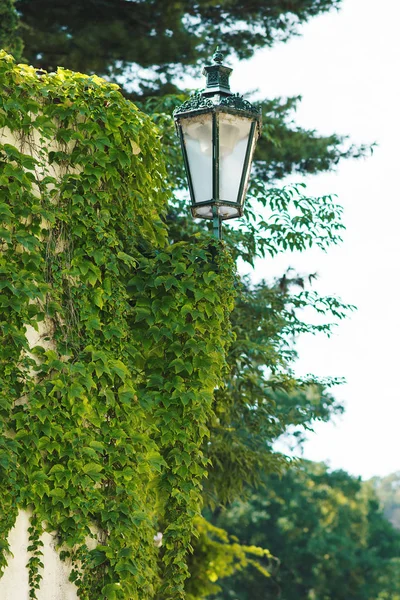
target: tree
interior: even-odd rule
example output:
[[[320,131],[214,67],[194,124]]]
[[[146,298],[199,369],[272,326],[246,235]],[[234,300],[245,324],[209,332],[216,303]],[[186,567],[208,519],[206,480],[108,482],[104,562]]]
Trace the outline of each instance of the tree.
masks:
[[[274,0],[267,2],[256,0],[250,3],[243,0],[202,1],[182,0],[173,3],[162,0],[103,0],[59,1],[55,3],[48,0],[16,0],[16,6],[23,24],[19,32],[24,42],[24,55],[29,62],[49,71],[60,65],[73,70],[101,75],[114,76],[122,73],[137,85],[138,73],[134,71],[129,75],[131,65],[149,70],[155,76],[157,87],[160,83],[169,83],[173,78],[182,74],[185,68],[198,64],[219,43],[225,50],[234,51],[239,58],[248,58],[259,48],[271,45],[278,40],[284,40],[296,33],[298,25],[317,15],[339,6],[342,0]]]
[[[304,462],[301,468],[289,470],[282,478],[271,476],[266,479],[264,488],[254,490],[248,502],[236,501],[226,510],[214,515],[212,522],[248,545],[267,546],[277,562],[264,565],[271,575],[267,578],[253,567],[239,571],[231,578],[222,581],[222,592],[215,597],[219,600],[249,600],[255,598],[270,600],[277,598],[284,600],[337,600],[383,598],[395,598],[400,592],[400,580],[391,578],[400,558],[400,535],[384,517],[372,489],[343,471],[330,472],[325,465]]]
[[[21,56],[22,48],[22,40],[18,35],[18,29],[19,21],[17,12],[14,5],[14,0],[3,0],[0,6],[0,47],[19,57]]]
[[[130,0],[90,0],[54,3],[48,0],[15,0],[15,6],[20,17],[20,28],[16,29],[16,11],[12,0],[6,0],[6,17],[0,24],[0,40],[4,39],[3,46],[20,57],[23,43],[23,59],[39,68],[52,71],[59,66],[87,73],[102,75],[123,85],[124,93],[136,101],[139,97],[175,93],[181,77],[189,72],[198,75],[201,64],[210,57],[215,46],[219,44],[227,55],[232,54],[240,58],[250,58],[257,49],[268,46],[297,34],[299,25],[317,15],[339,7],[342,0],[277,0],[267,2],[256,0],[250,4],[241,0],[225,0],[217,5],[213,0],[198,2],[187,0],[172,3],[161,0],[134,1]],[[293,172],[312,173],[333,168],[340,159],[363,155],[367,148],[349,145],[345,137],[337,135],[319,136],[314,132],[294,126],[292,116],[299,98],[265,100],[261,104],[267,133],[261,140],[257,150],[257,171],[262,178],[271,181]]]

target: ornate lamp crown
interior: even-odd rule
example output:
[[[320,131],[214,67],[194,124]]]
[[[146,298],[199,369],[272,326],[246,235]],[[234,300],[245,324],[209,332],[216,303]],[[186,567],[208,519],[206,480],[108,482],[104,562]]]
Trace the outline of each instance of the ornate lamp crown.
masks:
[[[213,57],[214,64],[205,66],[203,70],[203,75],[205,75],[207,79],[206,84],[206,88],[202,93],[207,95],[218,93],[229,95],[233,94],[230,90],[229,79],[232,72],[231,68],[222,65],[223,55],[217,47]]]
[[[243,98],[239,93],[235,94],[231,92],[230,88],[229,79],[233,69],[222,65],[223,55],[217,48],[213,56],[214,64],[205,66],[202,73],[207,77],[206,88],[193,94],[190,98],[174,110],[174,117],[194,111],[198,111],[222,108],[234,111],[242,112],[257,117],[258,127],[261,131],[261,109]]]

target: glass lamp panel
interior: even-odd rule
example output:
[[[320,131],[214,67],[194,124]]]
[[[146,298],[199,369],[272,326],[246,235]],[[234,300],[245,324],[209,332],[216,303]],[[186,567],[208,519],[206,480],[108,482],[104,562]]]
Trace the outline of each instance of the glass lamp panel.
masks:
[[[181,119],[182,130],[192,184],[194,198],[193,201],[195,204],[201,202],[211,201],[213,196],[212,191],[212,114],[202,114],[191,117]],[[209,206],[204,209],[210,210]]]
[[[239,202],[241,206],[243,205],[247,191],[251,170],[253,158],[254,153],[258,137],[257,130],[255,127],[252,138],[250,141],[251,146],[250,148],[249,159],[247,164],[245,167],[242,192],[240,199],[239,197]]]
[[[235,115],[223,113],[219,113],[219,150],[220,154],[219,183],[220,187],[219,196],[220,201],[234,202],[239,204],[240,200],[238,197],[246,155],[252,119]],[[220,206],[220,213],[222,218],[228,218],[236,216],[240,213],[237,208],[230,206]]]

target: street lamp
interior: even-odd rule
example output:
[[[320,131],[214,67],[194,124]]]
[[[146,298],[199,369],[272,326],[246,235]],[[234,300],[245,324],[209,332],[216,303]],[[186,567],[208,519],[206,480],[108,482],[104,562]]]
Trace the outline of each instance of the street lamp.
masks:
[[[223,56],[217,49],[213,57],[213,64],[204,67],[203,73],[207,78],[206,88],[193,96],[174,111],[174,118],[181,145],[186,171],[191,200],[192,217],[213,219],[214,236],[221,238],[221,221],[242,216],[253,156],[257,140],[261,133],[261,111],[238,94],[230,92],[229,79],[232,69],[222,65]]]

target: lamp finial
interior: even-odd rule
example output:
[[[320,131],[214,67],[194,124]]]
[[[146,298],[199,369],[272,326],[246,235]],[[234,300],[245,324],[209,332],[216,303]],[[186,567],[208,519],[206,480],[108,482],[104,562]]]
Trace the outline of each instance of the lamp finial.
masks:
[[[213,63],[205,66],[203,72],[207,79],[206,88],[202,93],[205,95],[213,95],[218,94],[227,95],[231,95],[229,79],[232,69],[222,64],[224,58],[224,54],[220,50],[218,45],[212,57]]]
[[[222,63],[224,56],[220,50],[219,51],[219,46],[217,46],[214,53],[212,58],[214,62],[218,64],[222,64]]]

